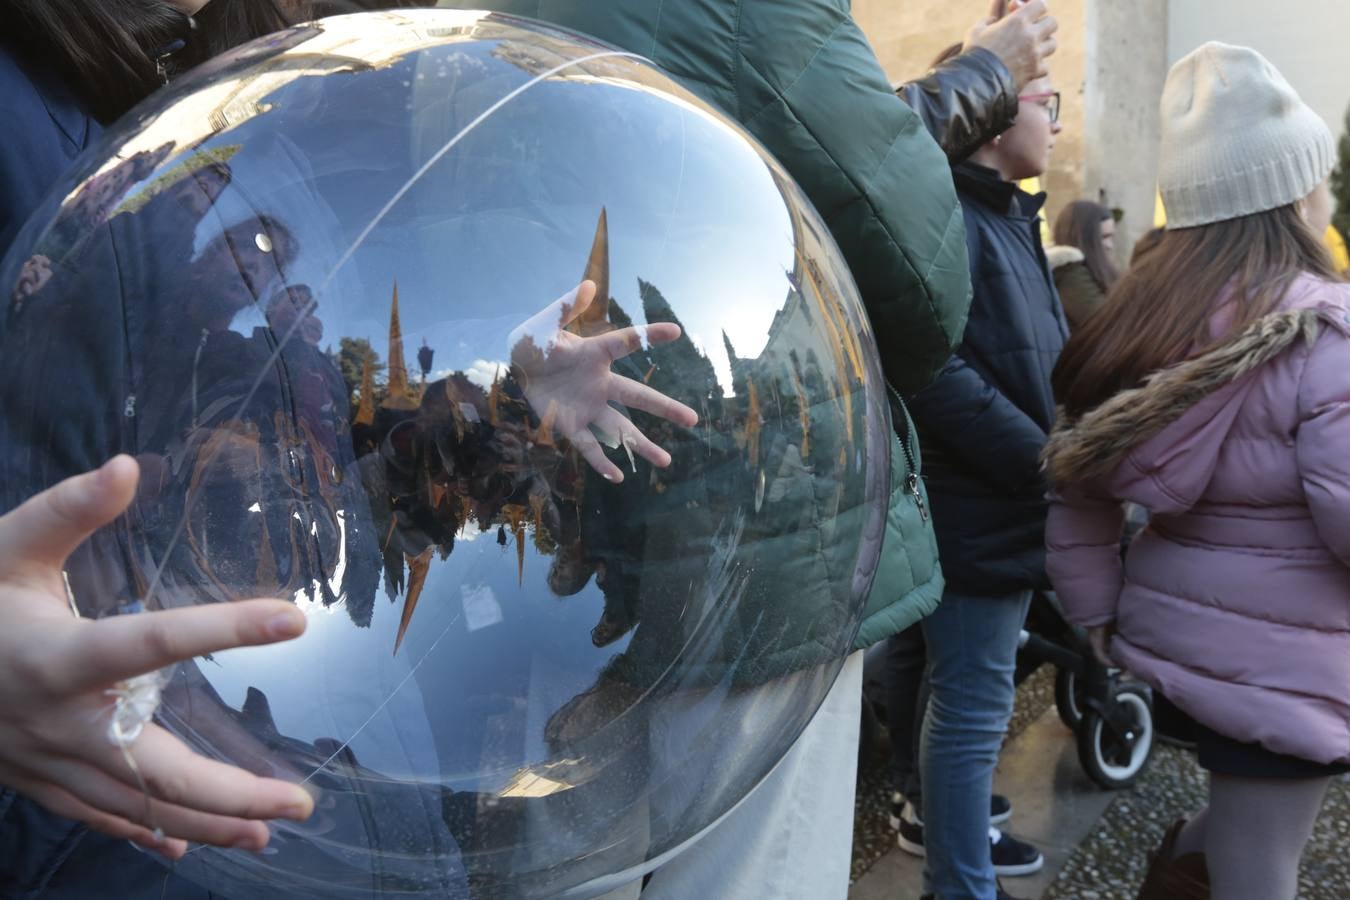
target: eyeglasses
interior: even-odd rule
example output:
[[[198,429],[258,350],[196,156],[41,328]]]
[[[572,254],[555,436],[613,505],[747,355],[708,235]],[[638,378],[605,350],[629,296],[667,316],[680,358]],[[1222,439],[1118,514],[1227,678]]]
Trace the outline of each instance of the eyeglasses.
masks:
[[[1050,122],[1054,123],[1058,121],[1061,107],[1061,95],[1059,91],[1022,95],[1017,98],[1021,101],[1035,102],[1044,100],[1048,102],[1043,104],[1047,110]]]

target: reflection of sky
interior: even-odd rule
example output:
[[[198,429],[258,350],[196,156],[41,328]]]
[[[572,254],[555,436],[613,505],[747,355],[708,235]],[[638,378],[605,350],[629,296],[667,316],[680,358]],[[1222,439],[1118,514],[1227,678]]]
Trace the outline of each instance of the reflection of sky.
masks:
[[[591,687],[604,664],[627,646],[627,638],[601,650],[593,647],[589,633],[600,617],[604,600],[593,582],[575,596],[559,599],[543,587],[551,559],[535,552],[528,533],[523,585],[518,583],[515,537],[499,547],[493,531],[459,542],[446,562],[434,561],[403,645],[393,654],[404,599],[391,603],[380,593],[370,629],[353,629],[344,609],[307,606],[310,627],[301,639],[287,644],[226,651],[199,665],[227,704],[239,709],[250,684],[265,689],[280,733],[309,743],[322,736],[348,742],[360,764],[388,776],[439,780],[468,789],[480,769],[496,788],[526,763],[549,759],[541,729],[560,704]],[[548,673],[547,691],[529,688],[539,682],[535,669]],[[529,697],[526,708],[515,707],[520,697]]]
[[[586,264],[601,207],[608,211],[612,298],[637,322],[643,322],[637,279],[656,285],[731,391],[722,335],[725,330],[740,356],[754,356],[763,348],[770,322],[786,296],[793,261],[791,225],[782,198],[758,154],[725,125],[687,102],[610,81],[549,80],[533,86],[466,135],[387,216],[339,273],[331,265],[416,169],[493,102],[527,80],[525,73],[489,55],[493,44],[477,43],[438,48],[385,69],[295,80],[268,98],[271,110],[213,139],[245,146],[230,163],[234,179],[196,240],[199,250],[219,227],[257,209],[274,214],[298,234],[302,248],[290,280],[318,286],[333,277],[319,302],[327,346],[344,337],[365,337],[384,357],[392,283],[398,280],[405,353],[410,365],[424,338],[435,350],[437,371],[507,358],[506,335],[515,325],[576,285]]]

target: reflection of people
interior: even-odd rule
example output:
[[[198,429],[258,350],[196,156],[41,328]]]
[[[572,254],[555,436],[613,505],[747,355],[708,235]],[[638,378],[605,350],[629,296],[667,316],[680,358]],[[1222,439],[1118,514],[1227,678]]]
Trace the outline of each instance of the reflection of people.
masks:
[[[1111,303],[1069,341],[1053,379],[1064,414],[1045,456],[1055,494],[1047,534],[1049,570],[1068,618],[1084,628],[1103,662],[1124,666],[1197,720],[1198,761],[1209,773],[1208,805],[1169,828],[1138,897],[1145,899],[1292,900],[1298,892],[1299,861],[1332,779],[1350,770],[1350,641],[1345,628],[1350,579],[1350,380],[1350,288],[1340,280],[1319,240],[1331,213],[1327,179],[1335,159],[1332,133],[1267,60],[1252,50],[1212,42],[1177,62],[1163,87],[1160,180],[1168,231],[1124,276]],[[1118,546],[1124,500],[1150,511],[1150,526],[1134,540],[1122,567]]]

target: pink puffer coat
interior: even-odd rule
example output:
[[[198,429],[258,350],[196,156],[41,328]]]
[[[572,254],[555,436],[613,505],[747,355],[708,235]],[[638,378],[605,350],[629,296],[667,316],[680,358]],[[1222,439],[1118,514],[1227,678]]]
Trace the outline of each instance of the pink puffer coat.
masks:
[[[1276,312],[1261,320],[1225,347],[1175,368],[1058,430],[1045,456],[1052,483],[1058,485],[1047,528],[1049,574],[1071,620],[1085,626],[1116,625],[1112,656],[1202,723],[1229,737],[1322,763],[1350,760],[1350,286],[1305,278],[1296,283]],[[1149,508],[1153,521],[1133,544],[1123,571],[1120,560],[1121,500]]]

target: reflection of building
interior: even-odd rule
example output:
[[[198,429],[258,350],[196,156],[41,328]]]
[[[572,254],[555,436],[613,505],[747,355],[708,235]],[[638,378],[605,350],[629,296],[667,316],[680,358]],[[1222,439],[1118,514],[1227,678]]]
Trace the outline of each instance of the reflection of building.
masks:
[[[220,78],[159,113],[160,123],[170,126],[147,130],[156,134],[174,133],[180,147],[191,147],[269,109],[271,100],[282,88],[299,79],[386,68],[414,51],[447,43],[450,38],[473,35],[484,14],[446,10],[403,10],[331,18],[285,31],[270,40],[292,43],[282,51],[252,51],[272,54],[244,69],[243,76]],[[135,136],[125,144],[124,154],[153,147],[143,147]]]
[[[419,399],[410,385],[408,372],[404,359],[404,351],[399,312],[398,286],[395,280],[392,294],[388,340],[387,371],[387,381],[385,397],[381,405],[385,409],[413,410],[418,407]]]

